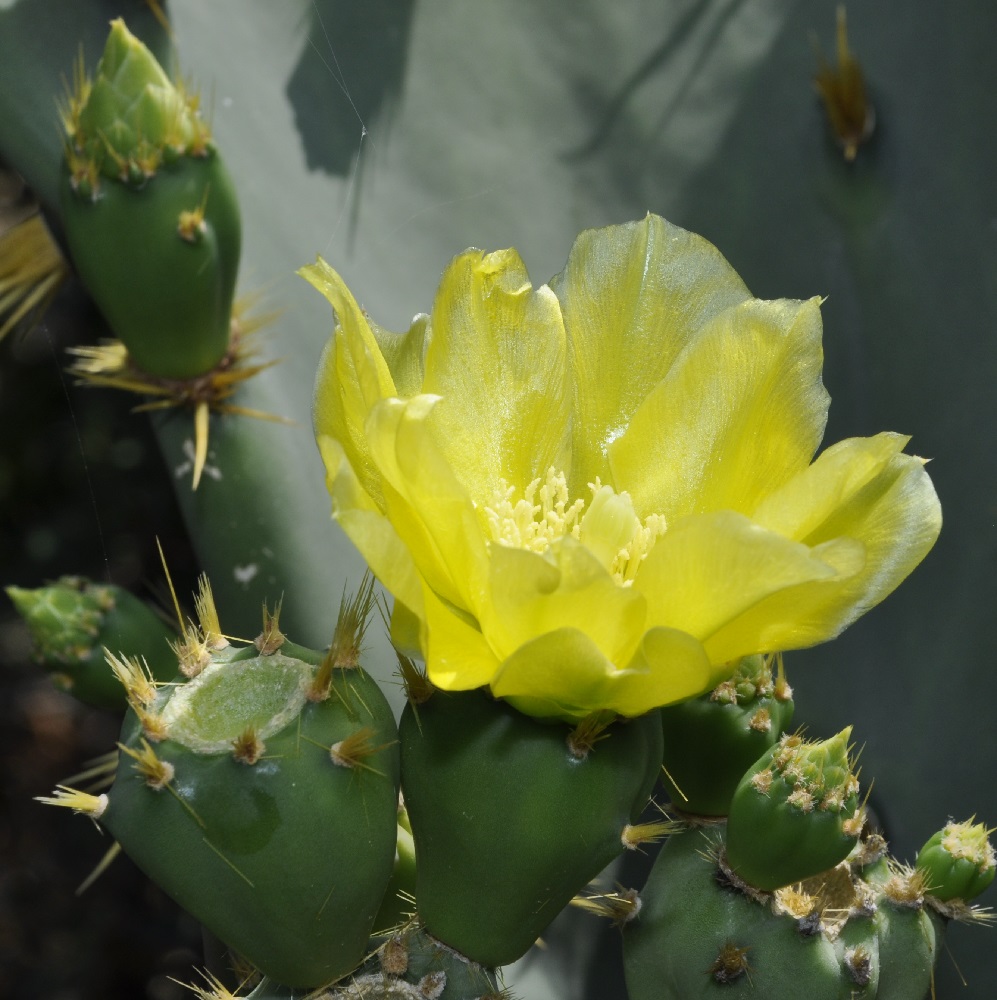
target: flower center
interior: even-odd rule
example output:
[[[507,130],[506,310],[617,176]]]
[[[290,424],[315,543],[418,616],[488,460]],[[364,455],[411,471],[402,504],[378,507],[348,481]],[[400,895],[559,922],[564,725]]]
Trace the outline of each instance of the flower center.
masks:
[[[587,505],[582,498],[570,499],[565,474],[551,467],[544,478],[534,479],[517,499],[517,489],[502,479],[490,502],[482,508],[492,542],[544,554],[556,541],[569,535],[583,543],[600,561],[621,586],[632,584],[641,563],[667,528],[664,516],[652,513],[642,521],[637,517],[629,494],[624,491],[617,493],[598,479],[589,485],[592,496]]]

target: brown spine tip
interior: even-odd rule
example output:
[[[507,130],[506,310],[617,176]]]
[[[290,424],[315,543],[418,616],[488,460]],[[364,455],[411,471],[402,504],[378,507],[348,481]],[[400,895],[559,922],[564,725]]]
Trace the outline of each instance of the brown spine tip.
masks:
[[[261,757],[265,751],[265,745],[253,727],[248,727],[242,734],[233,741],[233,756],[236,761],[249,765],[254,765]]]
[[[363,641],[376,604],[375,585],[374,577],[368,571],[364,576],[356,593],[349,600],[344,590],[337,621],[330,646],[319,667],[308,693],[309,699],[317,702],[329,698],[333,672],[337,669],[344,670],[356,669],[359,665]]]
[[[364,727],[335,743],[330,748],[329,753],[331,761],[338,766],[352,769],[363,768],[379,774],[376,770],[365,763],[368,758],[386,748],[389,744],[374,745],[373,741],[374,731],[368,727]]]
[[[615,715],[608,715],[604,712],[596,712],[583,719],[570,733],[567,738],[567,745],[570,753],[577,761],[586,759],[597,743],[610,735],[606,730],[615,719]]]
[[[404,940],[400,935],[394,935],[382,947],[379,954],[379,961],[382,969],[387,975],[400,976],[404,975],[408,968],[409,960],[408,950]]]
[[[282,646],[286,637],[279,629],[279,620],[282,604],[282,597],[276,604],[272,613],[264,602],[262,611],[263,617],[263,627],[261,633],[253,642],[260,655],[272,655]]]
[[[739,948],[731,941],[727,941],[721,948],[714,962],[707,971],[717,983],[724,984],[733,983],[748,972],[750,968],[747,958],[750,947]]]

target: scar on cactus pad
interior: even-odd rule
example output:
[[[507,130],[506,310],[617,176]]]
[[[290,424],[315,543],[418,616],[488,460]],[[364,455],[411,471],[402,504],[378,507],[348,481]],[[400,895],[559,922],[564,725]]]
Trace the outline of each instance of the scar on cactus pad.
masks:
[[[270,317],[248,315],[249,300],[233,305],[241,242],[241,222],[235,191],[200,109],[198,96],[182,83],[171,81],[150,51],[118,20],[113,21],[105,49],[93,79],[78,62],[60,113],[67,138],[60,194],[63,225],[74,266],[118,340],[73,350],[77,358],[71,370],[84,383],[124,390],[151,398],[137,409],[191,408],[194,413],[194,488],[198,485],[207,457],[209,414],[213,413],[279,419],[233,402],[237,386],[276,362],[255,362],[254,335]]]

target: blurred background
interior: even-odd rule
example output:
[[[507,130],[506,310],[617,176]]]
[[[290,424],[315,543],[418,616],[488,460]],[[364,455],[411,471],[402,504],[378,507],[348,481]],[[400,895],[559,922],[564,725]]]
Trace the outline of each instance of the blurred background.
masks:
[[[359,579],[360,563],[333,527],[309,425],[310,387],[331,320],[326,303],[293,274],[318,253],[330,260],[377,321],[396,330],[429,305],[447,259],[468,245],[519,248],[537,284],[560,270],[577,231],[657,212],[715,242],[758,297],[825,297],[825,381],[833,401],[826,442],[892,429],[913,435],[909,451],[929,457],[946,522],[934,552],[896,594],[829,645],[786,656],[800,721],[822,736],[854,723],[863,769],[896,854],[908,858],[950,815],[997,824],[997,732],[987,711],[997,631],[997,464],[994,459],[997,281],[997,64],[989,50],[997,19],[992,2],[849,5],[848,40],[865,73],[876,128],[847,163],[813,87],[819,59],[836,60],[834,0],[583,0],[481,4],[444,0],[212,0],[168,3],[178,68],[196,81],[241,196],[245,226],[243,287],[264,289],[268,305],[283,310],[266,349],[285,360],[247,389],[247,404],[294,419],[295,428],[260,426],[247,431],[273,456],[268,470],[240,466],[247,498],[268,497],[266,530],[285,544],[285,555],[257,555],[264,570],[250,583],[237,582],[215,543],[217,533],[246,537],[249,512],[208,477],[195,498],[176,476],[186,425],[130,415],[133,400],[68,385],[63,350],[101,335],[100,321],[72,285],[38,329],[0,343],[2,582],[31,586],[64,573],[83,573],[153,594],[162,584],[153,536],[161,537],[182,594],[202,566],[220,583],[223,620],[248,633],[264,596],[283,592],[297,640],[321,644],[345,581]],[[72,892],[104,852],[107,841],[85,823],[31,802],[114,742],[116,723],[56,695],[28,664],[25,638],[4,604],[0,624],[0,995],[47,998],[172,997],[196,960],[200,932],[121,860],[80,900]],[[139,1],[0,0],[0,159],[52,210],[58,148],[54,103],[81,43],[92,68],[114,12],[170,49],[149,7]],[[573,914],[553,929],[551,950],[515,971],[513,985],[524,998],[622,996],[611,930],[591,947],[591,917]],[[960,926],[938,964],[938,997],[989,998],[992,930]],[[383,637],[370,653],[391,670]],[[230,445],[222,426],[214,439],[219,453]]]

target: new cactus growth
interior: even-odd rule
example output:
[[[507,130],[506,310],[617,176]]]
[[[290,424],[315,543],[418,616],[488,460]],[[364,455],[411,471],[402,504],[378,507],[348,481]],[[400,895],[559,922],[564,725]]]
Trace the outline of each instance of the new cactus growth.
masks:
[[[416,893],[419,914],[430,933],[474,961],[492,967],[510,963],[525,953],[572,897],[624,849],[623,832],[642,812],[658,774],[661,749],[660,722],[656,714],[602,726],[597,736],[588,726],[587,750],[570,739],[577,730],[563,723],[542,723],[481,692],[453,693],[440,691],[416,708],[407,706],[400,722],[403,782],[418,857]]]
[[[80,72],[63,114],[67,137],[61,196],[62,222],[75,267],[117,337],[126,345],[130,361],[147,376],[170,380],[189,380],[206,374],[221,362],[229,350],[232,305],[241,244],[241,222],[234,189],[194,97],[170,81],[149,50],[118,20],[114,21],[95,77],[91,82]]]
[[[734,792],[746,770],[767,750],[774,745],[791,722],[794,707],[791,690],[785,680],[780,659],[777,677],[773,676],[771,658],[752,656],[739,661],[731,678],[723,682],[708,694],[661,710],[664,741],[664,779],[674,808],[686,813],[707,816],[726,816]]]
[[[849,753],[850,727],[827,741],[809,742],[797,735],[786,735],[748,770],[736,788],[729,810],[726,853],[727,863],[736,875],[754,888],[770,891],[810,877],[831,868],[846,857],[856,845],[863,825],[863,811],[858,802],[858,787]]]
[[[50,672],[55,683],[82,701],[102,707],[125,709],[127,702],[122,686],[105,656],[105,647],[126,657],[140,655],[151,676],[163,681],[173,678],[177,663],[169,645],[176,634],[153,609],[124,589],[110,584],[98,584],[75,577],[64,577],[52,584],[31,590],[9,585],[6,592],[27,624],[33,641],[35,660]]]
[[[923,872],[927,891],[934,899],[946,902],[958,899],[967,902],[973,900],[993,882],[997,868],[994,850],[989,840],[990,831],[983,823],[975,824],[970,820],[963,822],[950,821],[927,841],[917,856],[916,867]]]

